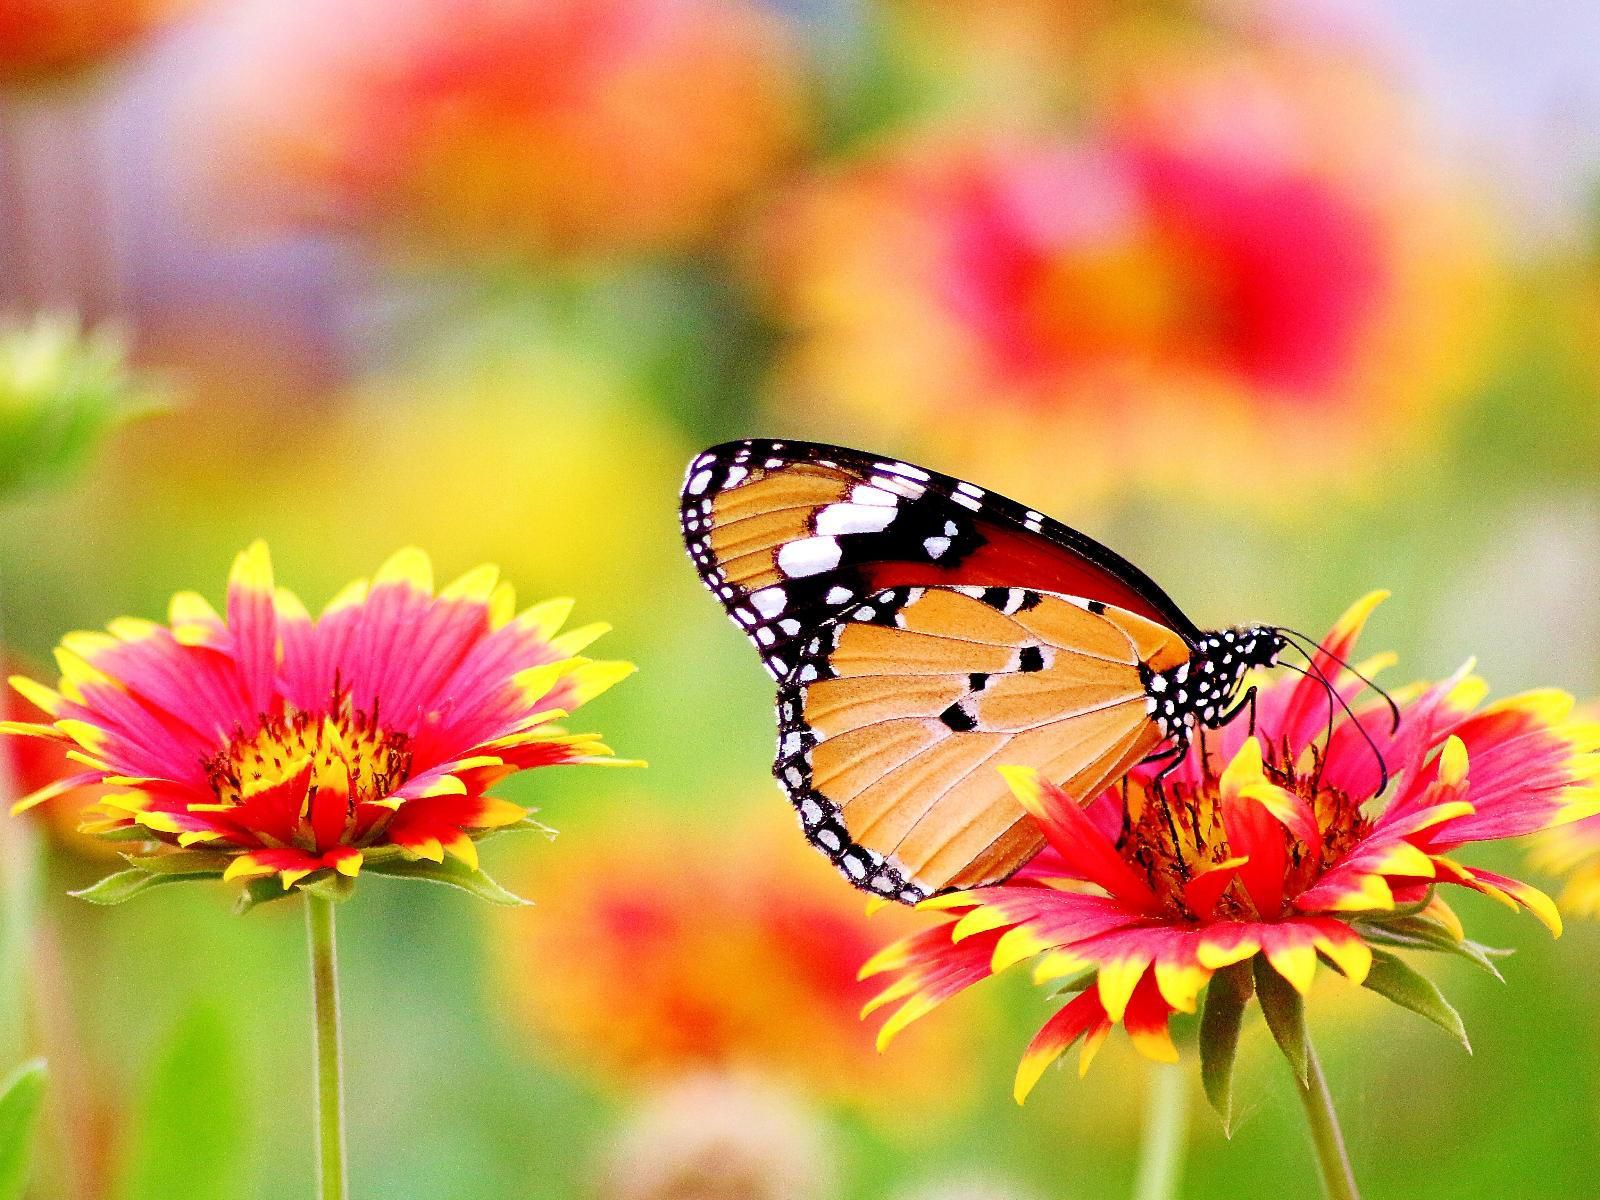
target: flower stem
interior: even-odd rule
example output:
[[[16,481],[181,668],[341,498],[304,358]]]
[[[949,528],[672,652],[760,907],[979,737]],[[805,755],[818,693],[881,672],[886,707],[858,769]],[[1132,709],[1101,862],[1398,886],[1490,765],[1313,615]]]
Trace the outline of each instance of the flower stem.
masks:
[[[1176,1064],[1151,1063],[1141,1148],[1134,1192],[1135,1200],[1176,1200],[1181,1182],[1183,1153],[1188,1127],[1188,1093],[1181,1070]]]
[[[1308,1038],[1305,1044],[1307,1064],[1307,1081],[1303,1087],[1297,1078],[1295,1084],[1304,1109],[1315,1150],[1325,1193],[1329,1200],[1360,1200],[1358,1191],[1341,1131],[1319,1058]]]
[[[346,1162],[342,1056],[338,992],[338,976],[334,902],[308,893],[305,899],[311,957],[319,1150],[319,1200],[345,1200],[348,1192]]]

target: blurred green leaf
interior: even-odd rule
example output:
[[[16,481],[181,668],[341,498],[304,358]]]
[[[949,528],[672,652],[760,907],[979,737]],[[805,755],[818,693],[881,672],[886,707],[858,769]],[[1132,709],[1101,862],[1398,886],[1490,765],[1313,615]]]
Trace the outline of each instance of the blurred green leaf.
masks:
[[[1289,1062],[1302,1088],[1306,1087],[1309,1076],[1309,1060],[1305,1035],[1303,998],[1269,963],[1263,954],[1253,958],[1254,978],[1258,999],[1273,1037]]]
[[[451,858],[442,863],[434,863],[426,860],[412,861],[389,861],[367,866],[366,873],[406,879],[416,879],[457,888],[492,903],[508,906],[531,905],[532,902],[509,891],[480,869],[472,869]]]
[[[116,905],[124,903],[145,891],[164,885],[218,878],[221,871],[159,873],[135,867],[105,877],[90,886],[68,893],[74,897],[98,905]]]
[[[224,1008],[208,1003],[195,1006],[179,1021],[159,1051],[146,1083],[141,1105],[135,1120],[136,1136],[130,1141],[131,1153],[116,1193],[117,1200],[232,1200],[240,1194],[239,1179],[245,1141],[246,1123],[237,1040]]]
[[[1225,1134],[1231,1137],[1233,1109],[1232,1096],[1232,1079],[1245,1007],[1254,990],[1250,972],[1242,963],[1215,972],[1208,987],[1200,1025],[1199,1040],[1202,1080],[1207,1098],[1222,1121]]]
[[[21,1200],[27,1189],[33,1137],[38,1121],[47,1081],[47,1068],[43,1059],[35,1059],[18,1068],[0,1087],[0,1200]]]
[[[1459,1014],[1430,979],[1417,972],[1396,956],[1381,950],[1374,950],[1372,967],[1363,985],[1397,1004],[1425,1017],[1456,1038],[1470,1054],[1471,1046]]]
[[[220,873],[225,871],[231,860],[230,856],[212,851],[188,850],[178,850],[147,855],[136,855],[126,854],[122,856],[132,867],[155,874],[201,874]]]

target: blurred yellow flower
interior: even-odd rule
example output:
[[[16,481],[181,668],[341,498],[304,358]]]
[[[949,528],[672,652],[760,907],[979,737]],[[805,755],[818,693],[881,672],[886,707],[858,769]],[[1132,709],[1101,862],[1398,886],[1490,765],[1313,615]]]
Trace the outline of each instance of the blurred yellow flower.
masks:
[[[196,165],[223,186],[230,201],[271,220],[375,230],[438,250],[555,253],[625,252],[675,247],[702,239],[792,151],[803,128],[802,80],[787,32],[771,12],[748,0],[335,0],[316,6],[263,4],[244,10],[236,22],[234,51],[221,53],[201,80],[194,102],[206,127]]]
[[[530,1029],[536,1046],[547,1040],[564,1059],[603,1078],[668,1079],[705,1070],[748,1071],[828,1100],[900,1110],[944,1103],[970,1061],[959,1031],[937,1029],[907,1056],[878,1057],[858,1015],[873,990],[855,977],[889,927],[908,928],[898,911],[867,918],[860,896],[839,885],[825,861],[806,846],[777,800],[764,797],[758,817],[695,829],[629,814],[537,857],[538,908],[501,919],[495,945],[519,1023]]]
[[[757,261],[792,340],[775,387],[778,406],[797,414],[820,405],[834,433],[845,420],[857,440],[935,446],[953,469],[1057,502],[1128,479],[1249,496],[1264,486],[1291,494],[1308,480],[1357,480],[1443,402],[1458,395],[1479,361],[1489,287],[1487,233],[1468,197],[1450,188],[1405,126],[1406,115],[1375,81],[1319,59],[1190,53],[1146,53],[1096,93],[1089,129],[1068,136],[949,125],[888,142],[812,180],[778,208],[756,241]]]

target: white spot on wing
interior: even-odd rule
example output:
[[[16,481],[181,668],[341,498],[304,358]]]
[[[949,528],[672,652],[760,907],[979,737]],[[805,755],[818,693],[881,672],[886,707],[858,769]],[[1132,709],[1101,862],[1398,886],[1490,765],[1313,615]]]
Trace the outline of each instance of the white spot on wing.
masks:
[[[897,511],[893,506],[843,504],[829,505],[817,513],[815,524],[818,535],[836,535],[879,532],[892,523]]]
[[[782,612],[788,595],[782,586],[771,586],[752,593],[748,599],[763,616],[770,618]]]
[[[689,482],[687,489],[690,494],[698,496],[704,492],[710,483],[714,472],[709,468],[704,468],[693,475]]]
[[[951,539],[945,536],[933,536],[925,539],[923,543],[925,550],[931,559],[938,559],[950,549]]]
[[[777,559],[778,565],[790,577],[804,577],[819,574],[837,567],[841,558],[841,550],[837,540],[830,536],[816,536],[787,543],[780,548]]]

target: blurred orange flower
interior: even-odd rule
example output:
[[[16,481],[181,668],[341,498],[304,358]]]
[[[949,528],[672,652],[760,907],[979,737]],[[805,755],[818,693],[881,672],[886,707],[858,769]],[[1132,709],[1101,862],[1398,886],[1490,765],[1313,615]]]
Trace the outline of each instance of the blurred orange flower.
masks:
[[[208,127],[200,169],[215,174],[230,200],[261,210],[269,219],[379,230],[447,249],[561,253],[624,252],[675,247],[702,238],[793,149],[803,126],[800,73],[786,31],[772,13],[746,0],[335,0],[316,6],[261,4],[243,12],[234,29],[236,50],[219,54],[195,98]]]
[[[124,49],[189,5],[189,0],[0,0],[0,84],[39,82],[64,76],[97,64]]]
[[[915,1107],[957,1093],[952,1084],[970,1061],[956,1030],[927,1030],[915,1054],[878,1057],[858,1014],[874,990],[855,978],[890,926],[911,927],[887,911],[869,920],[858,895],[840,886],[825,862],[806,846],[779,805],[768,797],[757,816],[712,831],[644,821],[634,814],[537,858],[537,908],[503,913],[499,930],[500,962],[520,1020],[567,1059],[605,1077],[669,1079],[705,1070],[748,1071],[839,1102]]]
[[[1404,115],[1372,80],[1328,63],[1238,55],[1222,58],[1154,57],[1098,91],[1090,130],[1075,136],[947,127],[885,145],[813,181],[780,207],[756,246],[793,339],[776,391],[787,406],[819,402],[871,439],[933,442],[968,476],[1003,479],[1051,502],[1131,475],[1228,491],[1354,475],[1470,378],[1482,329],[1488,277],[1486,235],[1469,199],[1450,189],[1404,130]]]

